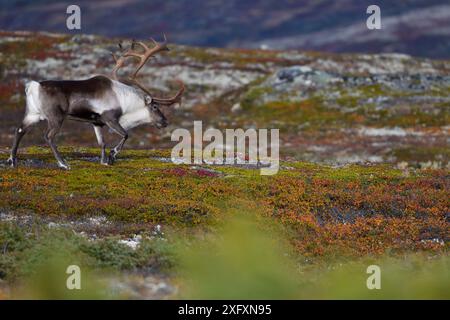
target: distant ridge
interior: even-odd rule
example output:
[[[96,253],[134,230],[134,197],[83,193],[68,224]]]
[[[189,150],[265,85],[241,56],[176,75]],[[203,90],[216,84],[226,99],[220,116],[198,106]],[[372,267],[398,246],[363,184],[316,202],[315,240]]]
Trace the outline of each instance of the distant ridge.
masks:
[[[202,46],[288,49],[314,50],[336,52],[359,52],[376,53],[399,52],[417,56],[435,58],[450,58],[450,5],[441,0],[415,0],[395,1],[381,0],[376,2],[382,9],[382,30],[370,31],[365,27],[366,9],[373,1],[349,0],[292,1],[286,0],[255,0],[251,1],[233,0],[224,1],[178,0],[174,1],[162,0],[132,0],[96,1],[80,0],[76,2],[82,9],[82,33],[145,38],[165,32],[174,43]],[[55,32],[70,33],[65,27],[67,3],[46,0],[24,1],[14,1],[0,0],[0,29],[9,30],[42,30]]]

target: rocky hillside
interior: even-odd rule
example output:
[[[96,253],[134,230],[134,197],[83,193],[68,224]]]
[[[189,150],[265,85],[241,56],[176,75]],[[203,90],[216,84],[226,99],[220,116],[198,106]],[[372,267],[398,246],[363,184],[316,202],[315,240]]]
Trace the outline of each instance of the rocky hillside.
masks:
[[[171,146],[170,133],[177,127],[191,128],[194,120],[203,120],[205,127],[213,126],[219,129],[243,127],[280,128],[281,152],[284,157],[337,164],[360,162],[392,162],[401,166],[446,167],[449,161],[450,62],[417,58],[398,54],[367,55],[363,54],[328,54],[312,52],[221,49],[209,49],[174,45],[169,53],[158,57],[142,71],[142,80],[157,93],[163,94],[175,89],[174,79],[182,79],[188,87],[183,105],[166,111],[172,125],[161,132],[148,126],[133,131],[127,147],[155,148]],[[1,108],[0,147],[11,145],[14,127],[20,120],[24,107],[24,83],[31,79],[83,79],[95,74],[110,74],[113,62],[110,53],[116,51],[119,39],[110,39],[94,36],[71,36],[41,33],[17,32],[0,32],[0,102]],[[62,143],[86,146],[96,146],[93,131],[85,124],[67,123],[60,137]],[[24,139],[24,145],[43,144],[42,131],[37,129]]]

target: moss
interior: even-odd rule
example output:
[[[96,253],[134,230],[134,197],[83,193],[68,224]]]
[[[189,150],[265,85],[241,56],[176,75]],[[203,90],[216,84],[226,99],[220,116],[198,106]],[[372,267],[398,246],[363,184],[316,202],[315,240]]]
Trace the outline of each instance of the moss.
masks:
[[[276,64],[282,66],[286,66],[298,64],[298,62],[286,59],[279,56],[279,52],[275,51],[251,49],[209,49],[194,47],[179,46],[176,51],[178,53],[169,53],[173,58],[183,56],[201,63],[206,64],[228,63],[233,65],[236,69],[247,69],[247,68],[264,72],[265,71],[258,68],[254,65]]]
[[[362,181],[371,183],[383,181],[387,179],[394,181],[397,179],[402,177],[402,171],[397,169],[392,168],[388,165],[383,165],[371,166],[367,167],[356,165],[349,165],[338,169],[324,167],[326,168],[316,175],[319,177],[341,181],[358,181],[358,182]]]
[[[391,151],[390,155],[396,158],[398,162],[404,161],[416,164],[420,162],[434,161],[441,162],[445,164],[450,163],[450,151],[447,147],[429,146],[419,146],[421,147],[413,146],[407,146],[409,147],[398,148]]]
[[[346,182],[356,182],[362,186],[382,184],[397,186],[398,182],[410,179],[424,179],[413,175],[405,179],[401,171],[385,166],[349,166],[337,169],[308,163],[285,163],[291,170],[281,170],[276,177],[260,176],[260,170],[227,166],[204,166],[220,173],[212,175],[202,175],[188,166],[181,166],[156,160],[155,156],[167,153],[158,151],[126,151],[114,167],[104,167],[95,162],[79,159],[80,153],[68,148],[61,148],[72,164],[72,171],[61,171],[53,165],[54,160],[48,150],[33,147],[23,157],[40,161],[40,167],[21,167],[17,170],[1,169],[0,207],[16,209],[29,209],[43,215],[70,215],[77,216],[103,214],[114,220],[137,222],[141,221],[188,227],[211,225],[221,220],[222,204],[230,204],[242,201],[254,202],[270,211],[272,207],[264,205],[267,194],[263,193],[278,179],[284,179],[280,185],[303,181],[310,185],[314,179],[326,179],[329,184],[325,189],[339,187]],[[84,149],[85,155],[98,154],[94,149]],[[309,206],[316,207],[312,201]],[[381,193],[388,192],[382,188]],[[183,170],[182,176],[178,173]]]
[[[9,41],[0,43],[0,50],[5,58],[14,58],[20,60],[33,59],[42,60],[52,55],[59,54],[52,51],[54,45],[64,42],[67,38],[63,37],[50,37],[39,35],[38,36],[31,38],[24,39],[18,38],[14,41]],[[13,61],[7,61],[11,63]]]
[[[375,98],[380,96],[387,95],[389,91],[388,92],[387,88],[380,84],[376,84],[372,85],[360,86],[358,89],[362,96],[366,98],[371,98],[369,97]]]
[[[189,47],[183,47],[180,53],[180,51],[177,52],[172,54],[178,56],[181,54],[181,56],[185,56],[187,57],[203,63],[211,63],[215,61],[217,61],[217,55],[212,53],[209,51],[201,48]]]
[[[297,132],[300,125],[302,130],[311,131],[321,130],[325,128],[330,130],[344,128],[350,125],[361,124],[365,121],[364,117],[356,113],[344,113],[337,109],[327,108],[323,100],[319,97],[314,97],[299,102],[283,101],[270,102],[262,106],[255,106],[249,107],[246,116],[251,118],[257,123],[258,127],[266,128],[275,126],[281,122],[283,125],[283,130],[291,132]]]
[[[266,94],[270,94],[273,90],[271,88],[261,87],[254,87],[249,90],[243,97],[240,102],[243,109],[246,110],[258,104],[259,100],[262,96]]]
[[[260,127],[270,127],[275,124],[282,123],[284,131],[293,132],[298,130],[300,125],[302,131],[319,131],[325,128],[329,130],[337,130],[360,126],[379,127],[400,127],[404,128],[419,127],[425,127],[429,128],[445,126],[450,121],[448,109],[445,103],[435,105],[432,110],[425,110],[420,106],[410,106],[406,108],[375,109],[375,104],[366,102],[367,96],[364,96],[364,104],[359,94],[353,94],[343,93],[331,103],[323,95],[319,94],[301,101],[274,101],[261,105],[259,101],[264,94],[270,93],[270,88],[261,88],[257,87],[248,91],[241,101],[246,113],[245,118],[237,118],[244,126],[250,118]],[[366,90],[371,91],[374,96],[378,95],[379,86],[373,86]]]

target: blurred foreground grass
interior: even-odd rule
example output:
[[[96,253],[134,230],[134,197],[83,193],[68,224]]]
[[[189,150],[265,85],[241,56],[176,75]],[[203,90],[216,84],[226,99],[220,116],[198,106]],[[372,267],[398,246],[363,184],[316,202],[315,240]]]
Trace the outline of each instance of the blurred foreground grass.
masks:
[[[166,243],[157,238],[152,241],[144,238],[136,250],[120,242],[119,237],[111,236],[97,239],[89,238],[64,226],[50,226],[40,223],[28,225],[19,225],[9,222],[0,222],[0,298],[27,299],[98,299],[127,298],[127,296],[113,290],[114,279],[126,271],[137,270],[150,265],[155,269],[170,269],[172,256],[166,247]],[[81,271],[81,290],[69,290],[65,284],[70,274],[66,273],[68,266],[77,265]],[[8,294],[2,294],[2,278],[9,284]]]
[[[222,233],[212,242],[181,251],[183,271],[186,279],[186,298],[203,299],[450,299],[450,259],[446,256],[431,256],[424,254],[410,254],[394,257],[385,256],[373,258],[367,257],[347,262],[321,263],[310,264],[302,257],[292,256],[290,248],[282,245],[285,241],[275,232],[267,233],[256,226],[251,217],[238,216],[227,223]],[[367,278],[371,275],[366,273],[368,265],[378,265],[381,269],[381,290],[369,290],[366,285]]]
[[[267,226],[268,220],[256,222],[257,218],[250,214],[231,214],[229,220],[214,233],[186,241],[174,235],[175,242],[161,245],[159,240],[145,241],[135,250],[121,244],[114,238],[89,241],[69,230],[44,227],[35,228],[32,234],[8,223],[0,223],[0,243],[3,249],[0,258],[1,277],[10,280],[13,288],[8,296],[0,294],[2,298],[51,299],[104,299],[129,297],[111,289],[115,277],[121,272],[135,270],[159,263],[162,270],[170,273],[175,284],[180,288],[179,293],[171,298],[208,299],[450,299],[449,275],[450,259],[445,255],[434,255],[414,253],[397,256],[366,257],[347,261],[311,261],[296,254],[279,233],[276,226]],[[67,290],[66,285],[68,265],[79,265],[82,271],[82,290]],[[371,275],[366,273],[367,266],[375,264],[381,268],[381,290],[369,290],[366,286],[366,280]]]

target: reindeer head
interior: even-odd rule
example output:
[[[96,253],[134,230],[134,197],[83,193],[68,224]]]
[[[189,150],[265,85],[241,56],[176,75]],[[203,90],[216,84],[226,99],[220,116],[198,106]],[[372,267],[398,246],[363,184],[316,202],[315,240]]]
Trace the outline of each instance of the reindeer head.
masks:
[[[144,97],[144,100],[145,104],[149,110],[151,115],[152,120],[153,118],[153,123],[156,127],[160,129],[166,127],[168,124],[167,119],[161,111],[160,109],[160,105],[151,98],[152,97],[146,94]]]
[[[185,88],[183,82],[179,80],[176,81],[180,84],[180,88],[174,96],[169,98],[161,98],[153,96],[136,78],[138,73],[148,60],[157,53],[164,51],[169,51],[165,34],[164,37],[164,41],[160,44],[153,39],[151,39],[154,45],[151,49],[143,42],[133,40],[129,49],[123,51],[121,43],[119,46],[122,52],[118,59],[113,53],[112,55],[116,63],[112,73],[114,79],[119,81],[117,74],[118,70],[123,67],[126,59],[129,58],[135,58],[140,60],[135,70],[127,80],[121,80],[122,82],[137,86],[140,89],[145,93],[144,98],[145,103],[148,107],[155,121],[155,124],[158,128],[167,127],[167,120],[159,107],[170,106],[176,103],[181,103],[181,99]],[[135,50],[136,45],[143,49],[139,52]]]

